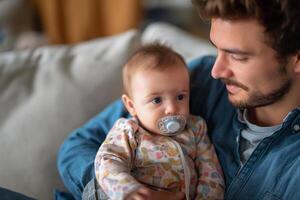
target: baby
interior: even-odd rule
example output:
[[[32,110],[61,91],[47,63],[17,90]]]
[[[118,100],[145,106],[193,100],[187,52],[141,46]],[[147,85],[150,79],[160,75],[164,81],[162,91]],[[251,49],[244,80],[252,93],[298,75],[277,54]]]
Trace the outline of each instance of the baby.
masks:
[[[203,118],[189,115],[189,74],[184,59],[170,48],[161,44],[156,43],[141,47],[128,61],[123,70],[123,83],[125,92],[122,96],[123,103],[133,118],[128,119],[120,118],[115,124],[100,147],[95,159],[95,171],[97,180],[102,189],[110,199],[116,200],[121,199],[143,199],[142,188],[148,188],[152,191],[184,192],[186,199],[224,199],[224,184],[222,172],[213,146],[206,134],[206,124]]]

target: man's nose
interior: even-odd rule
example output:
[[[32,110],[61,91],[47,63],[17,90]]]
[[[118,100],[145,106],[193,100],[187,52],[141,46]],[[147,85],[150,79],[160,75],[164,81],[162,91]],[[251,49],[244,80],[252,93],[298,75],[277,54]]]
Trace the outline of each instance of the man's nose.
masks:
[[[212,69],[211,73],[212,77],[216,79],[225,78],[230,78],[232,76],[232,72],[230,68],[229,67],[230,63],[229,65],[228,55],[227,54],[223,52],[219,52]]]

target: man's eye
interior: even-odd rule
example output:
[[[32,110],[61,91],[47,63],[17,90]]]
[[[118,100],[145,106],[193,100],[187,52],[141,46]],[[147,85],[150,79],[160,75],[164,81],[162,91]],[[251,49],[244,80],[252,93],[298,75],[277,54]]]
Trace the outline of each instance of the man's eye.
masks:
[[[152,102],[154,104],[158,104],[162,102],[160,101],[162,101],[160,97],[157,97],[153,99]]]
[[[177,100],[181,100],[180,101],[184,99],[185,97],[185,95],[181,94],[177,96]]]
[[[236,55],[234,54],[230,56],[235,60],[240,61],[247,61],[248,59],[248,57],[241,55]]]

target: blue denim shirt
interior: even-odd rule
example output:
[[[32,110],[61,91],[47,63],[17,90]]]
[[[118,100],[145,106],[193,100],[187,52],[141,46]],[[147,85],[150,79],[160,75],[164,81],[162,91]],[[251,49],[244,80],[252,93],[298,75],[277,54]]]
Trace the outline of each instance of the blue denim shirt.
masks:
[[[191,114],[200,115],[206,119],[208,126],[208,133],[215,147],[224,172],[226,187],[225,199],[247,200],[260,199],[282,199],[287,200],[296,199],[300,199],[300,191],[297,186],[300,182],[300,109],[296,108],[288,115],[284,121],[282,128],[269,137],[262,140],[245,164],[242,166],[240,160],[238,139],[241,131],[245,125],[239,122],[237,115],[237,111],[228,101],[226,89],[220,81],[213,79],[210,75],[211,69],[216,57],[208,56],[194,60],[189,65],[191,76]],[[99,147],[113,123],[120,117],[127,117],[128,115],[119,99],[82,127],[74,131],[65,141],[61,147],[58,157],[58,168],[61,176],[66,186],[76,199],[80,199],[84,186],[95,176],[93,164],[94,158]]]

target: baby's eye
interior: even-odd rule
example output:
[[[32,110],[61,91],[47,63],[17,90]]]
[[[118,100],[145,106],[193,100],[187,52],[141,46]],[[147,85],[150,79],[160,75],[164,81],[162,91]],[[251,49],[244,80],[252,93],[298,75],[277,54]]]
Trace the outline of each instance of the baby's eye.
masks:
[[[152,101],[153,104],[157,104],[161,103],[162,100],[161,97],[155,97]]]
[[[181,100],[180,101],[184,99],[185,97],[185,95],[183,94],[181,94],[177,96],[177,100]]]

